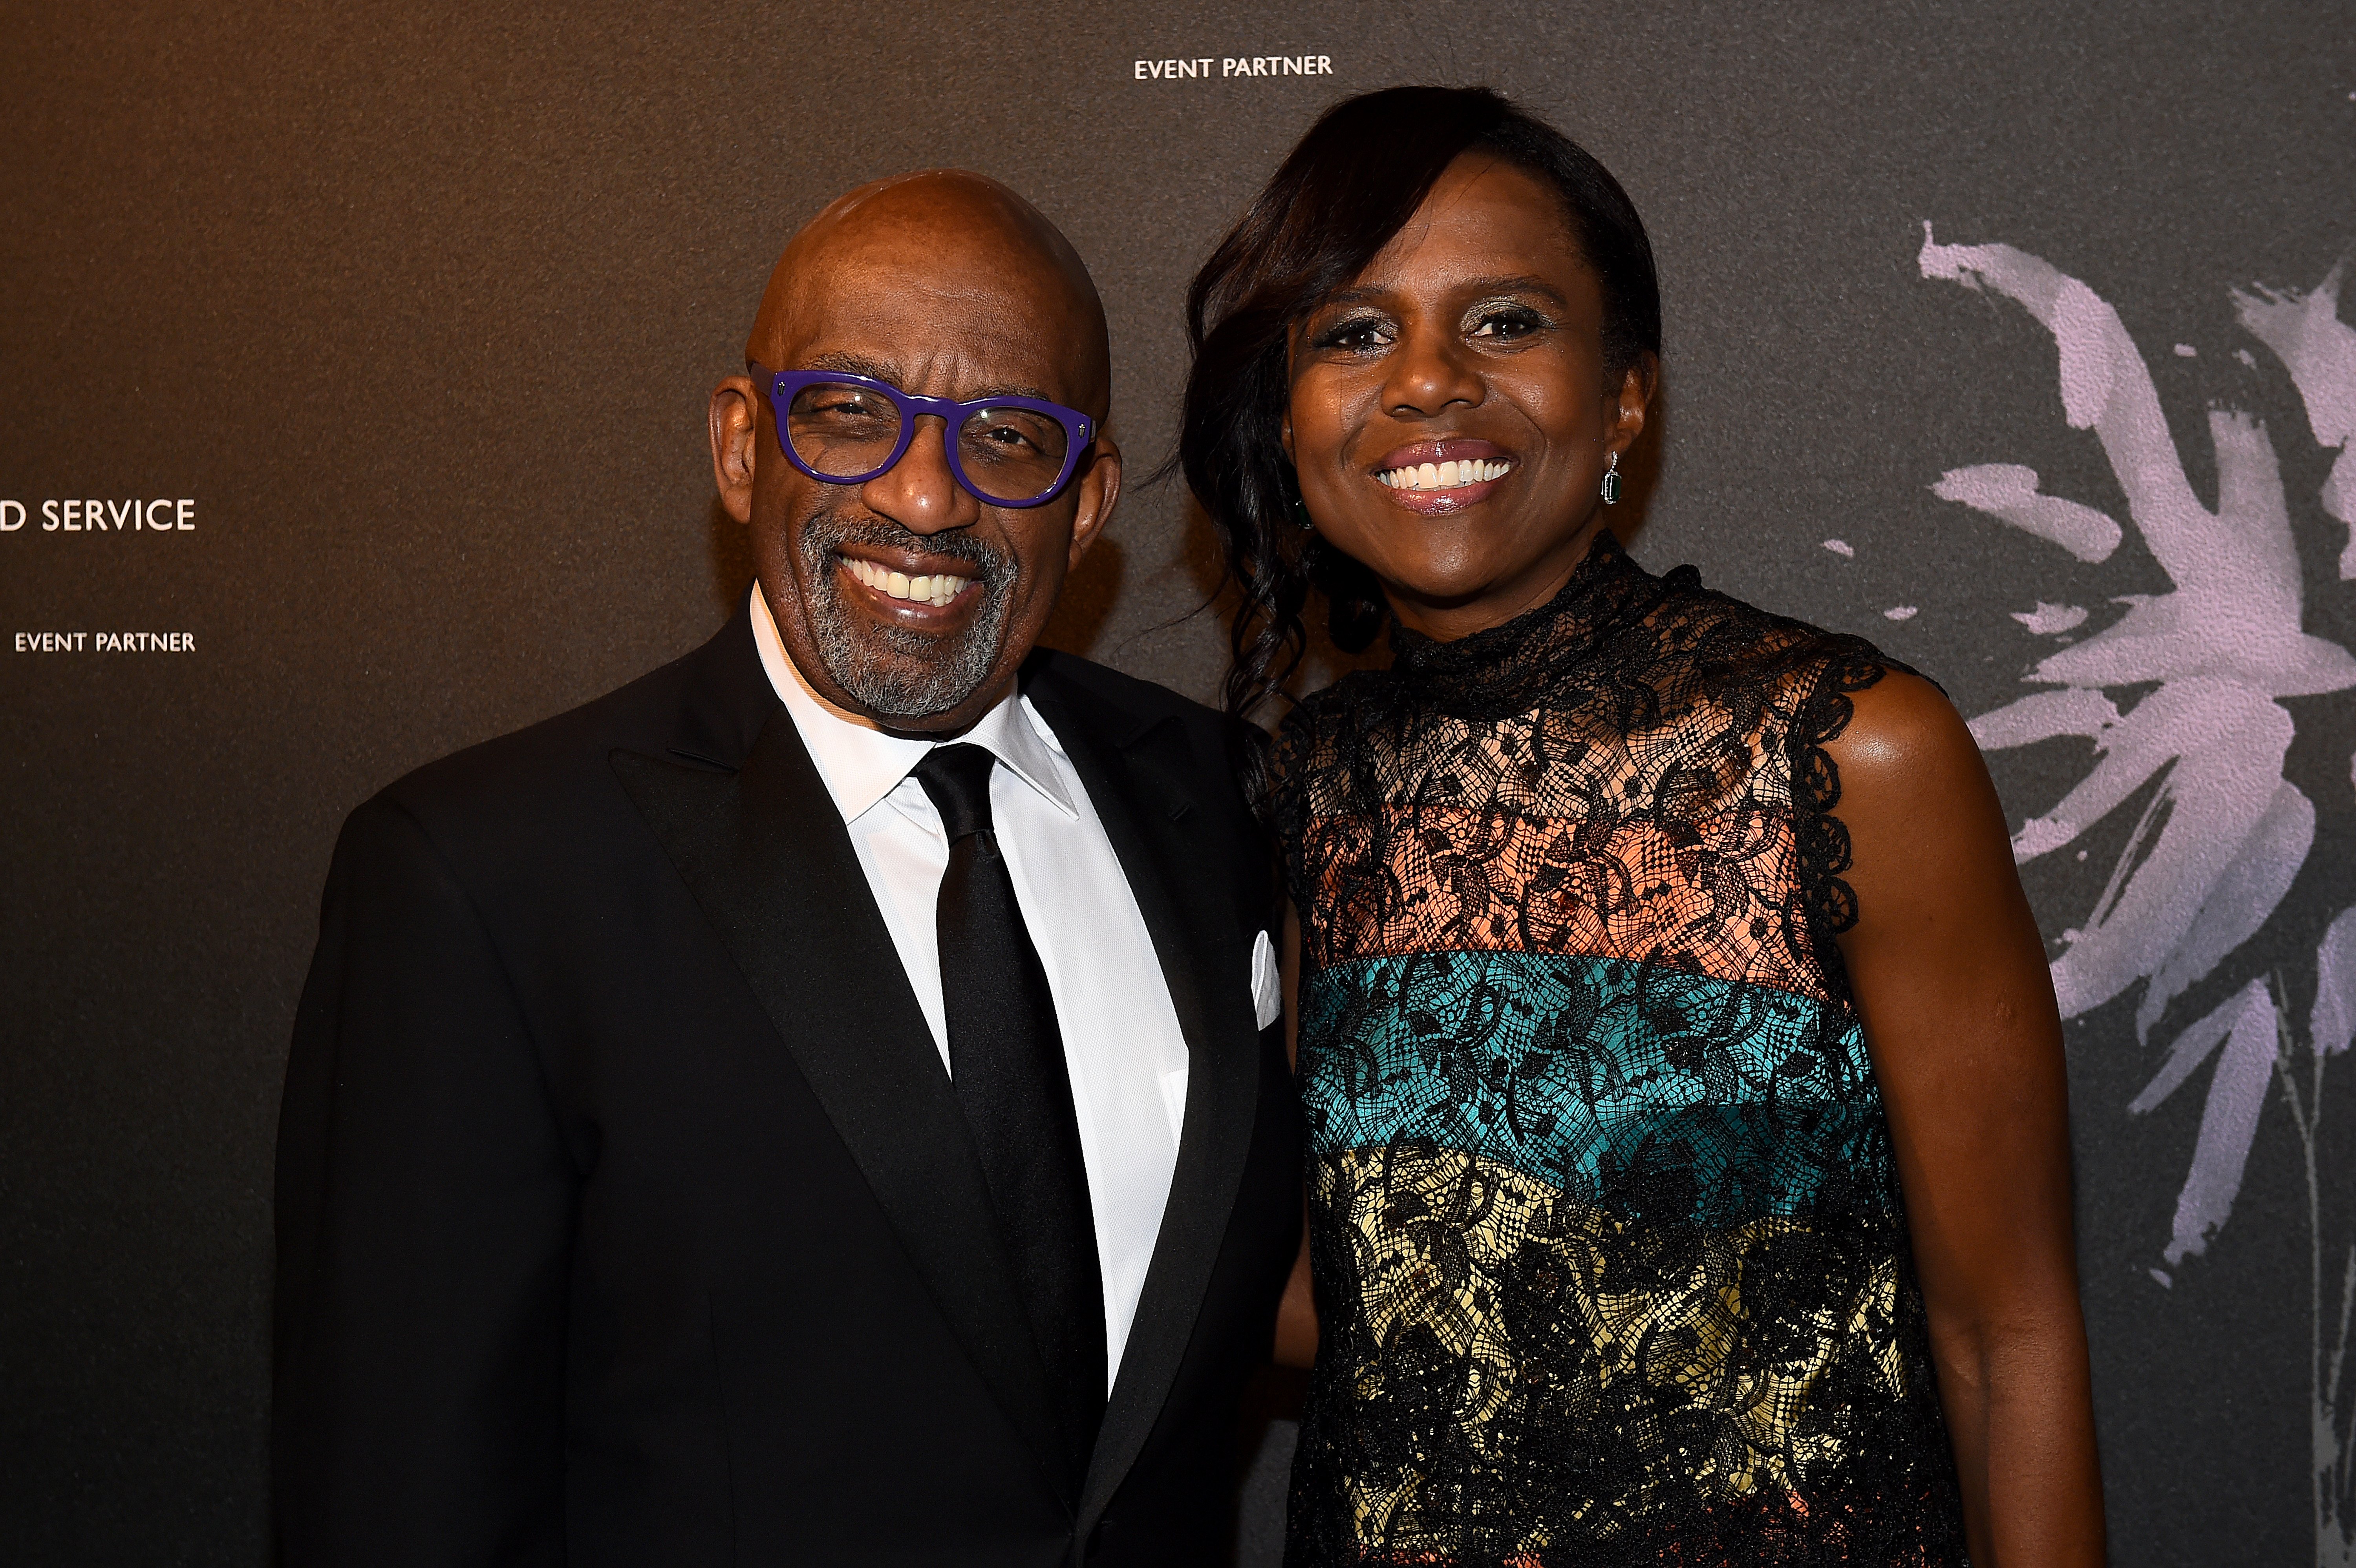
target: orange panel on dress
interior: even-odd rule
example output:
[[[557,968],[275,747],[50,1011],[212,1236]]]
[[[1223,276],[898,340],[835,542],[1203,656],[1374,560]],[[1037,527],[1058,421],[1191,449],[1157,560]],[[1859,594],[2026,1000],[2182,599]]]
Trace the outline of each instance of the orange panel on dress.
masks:
[[[1784,906],[1764,902],[1753,890],[1800,886],[1793,821],[1787,812],[1745,805],[1698,820],[1601,822],[1446,808],[1396,808],[1380,815],[1315,818],[1303,843],[1303,869],[1323,893],[1304,935],[1318,963],[1436,950],[1515,950],[1660,962],[1677,970],[1830,1000],[1821,969],[1810,950],[1796,896]]]

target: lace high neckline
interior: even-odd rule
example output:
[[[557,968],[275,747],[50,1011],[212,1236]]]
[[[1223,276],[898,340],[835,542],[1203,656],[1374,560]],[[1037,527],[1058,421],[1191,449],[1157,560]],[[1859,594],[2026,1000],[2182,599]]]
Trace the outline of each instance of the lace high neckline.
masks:
[[[1662,583],[1630,558],[1609,529],[1601,531],[1566,584],[1550,600],[1505,622],[1451,641],[1439,641],[1394,623],[1390,636],[1394,658],[1391,672],[1419,696],[1451,712],[1497,712],[1527,705],[1537,687],[1578,666],[1605,640],[1608,634],[1658,600]]]

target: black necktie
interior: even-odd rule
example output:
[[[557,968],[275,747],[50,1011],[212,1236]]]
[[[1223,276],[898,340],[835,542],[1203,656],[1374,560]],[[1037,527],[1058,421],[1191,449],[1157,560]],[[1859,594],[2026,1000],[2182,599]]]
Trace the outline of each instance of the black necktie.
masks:
[[[980,1158],[997,1219],[1055,1394],[1075,1448],[1076,1477],[1084,1473],[1106,1402],[1107,1362],[1102,1288],[1090,1200],[1066,1065],[1051,993],[993,830],[989,785],[996,758],[980,746],[937,746],[917,765],[916,776],[941,815],[951,850],[937,899],[937,935],[953,1086]]]

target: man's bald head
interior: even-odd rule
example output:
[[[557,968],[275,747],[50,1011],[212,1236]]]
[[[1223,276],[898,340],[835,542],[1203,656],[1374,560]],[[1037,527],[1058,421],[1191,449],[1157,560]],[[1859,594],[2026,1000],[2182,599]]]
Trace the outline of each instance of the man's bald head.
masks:
[[[931,171],[871,183],[836,200],[793,238],[772,274],[747,345],[748,375],[729,377],[712,394],[711,425],[716,478],[728,512],[751,527],[762,595],[790,659],[814,693],[844,712],[891,729],[956,734],[1006,697],[1067,575],[1099,534],[1120,493],[1120,455],[1103,429],[1110,394],[1108,334],[1099,296],[1073,246],[1035,209],[999,183],[968,172]],[[863,479],[836,481],[787,458],[772,395],[781,371],[841,372],[844,382],[805,384],[806,418],[871,429],[884,403],[864,381],[983,411],[949,431],[937,412],[895,430],[898,455]],[[963,463],[1029,460],[1069,461],[1060,488],[1030,506],[993,501],[968,486]],[[1069,413],[1055,418],[1061,435],[1010,417],[1039,401],[1087,415],[1096,427],[1079,452],[1060,444],[1083,429]]]
[[[1062,232],[1025,199],[996,180],[966,170],[929,170],[873,181],[835,199],[789,242],[769,278],[746,348],[748,360],[775,367],[789,366],[818,320],[882,295],[903,294],[1001,306],[1009,327],[1028,335],[1045,328],[1062,363],[1062,388],[1052,396],[1102,420],[1108,409],[1110,386],[1108,337],[1101,301],[1084,262]]]

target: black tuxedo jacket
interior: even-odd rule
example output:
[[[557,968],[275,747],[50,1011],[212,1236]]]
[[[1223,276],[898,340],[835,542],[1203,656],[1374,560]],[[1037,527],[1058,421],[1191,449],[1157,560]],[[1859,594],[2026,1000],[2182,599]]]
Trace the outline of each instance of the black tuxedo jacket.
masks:
[[[1267,849],[1232,781],[1223,720],[1173,694],[1063,654],[1035,654],[1024,687],[1080,772],[1140,901],[1192,1056],[1174,1184],[1100,1435],[1083,1481],[1062,1464],[1048,1391],[948,1080],[837,811],[762,670],[743,613],[701,650],[576,712],[426,767],[356,811],[338,841],[288,1069],[278,1146],[273,1508],[285,1564],[613,1563],[1206,1564],[1218,1557],[1239,1385],[1265,1355],[1301,1221],[1298,1119],[1278,1030],[1258,1030],[1249,993],[1252,942],[1276,918]]]

